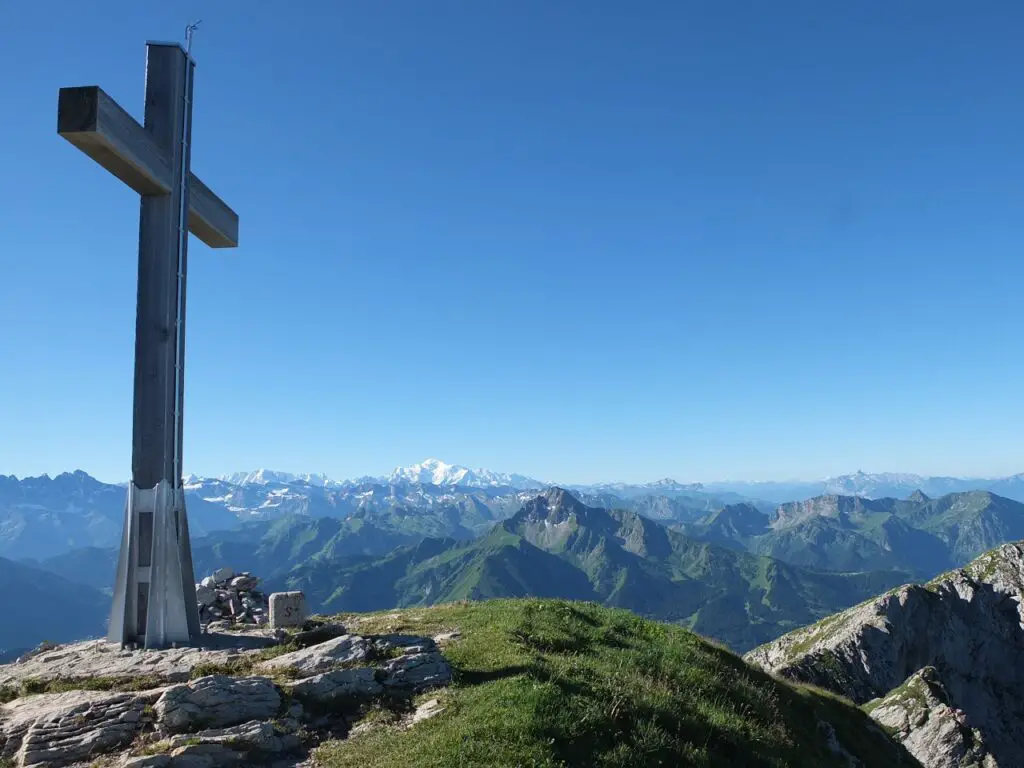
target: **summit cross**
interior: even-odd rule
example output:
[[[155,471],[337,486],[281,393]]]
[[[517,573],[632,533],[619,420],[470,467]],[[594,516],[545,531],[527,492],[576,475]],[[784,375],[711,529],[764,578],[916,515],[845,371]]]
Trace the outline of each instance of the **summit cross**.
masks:
[[[155,648],[197,640],[200,630],[182,475],[185,315],[188,231],[214,249],[238,246],[238,215],[190,171],[192,97],[195,61],[179,43],[146,43],[145,112],[142,126],[97,86],[61,88],[58,100],[58,134],[140,194],[137,308],[135,345],[132,466],[108,637],[111,642]]]

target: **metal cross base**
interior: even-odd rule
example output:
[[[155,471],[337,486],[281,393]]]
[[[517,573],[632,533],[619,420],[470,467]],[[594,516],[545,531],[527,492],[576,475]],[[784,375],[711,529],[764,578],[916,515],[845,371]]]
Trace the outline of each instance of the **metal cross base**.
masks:
[[[198,637],[200,630],[198,607],[195,597],[194,574],[183,488],[174,489],[167,481],[162,481],[153,488],[145,489],[130,485],[118,565],[108,639],[123,645],[133,641],[143,641],[146,648],[166,647],[173,643],[187,643]]]

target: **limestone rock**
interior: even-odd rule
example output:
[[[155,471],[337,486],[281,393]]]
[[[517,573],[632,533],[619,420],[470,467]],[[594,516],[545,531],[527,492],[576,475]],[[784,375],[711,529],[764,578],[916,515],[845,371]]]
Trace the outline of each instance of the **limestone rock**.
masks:
[[[295,669],[300,675],[310,675],[335,669],[340,665],[364,661],[370,653],[371,647],[365,638],[355,635],[343,635],[313,646],[288,653],[263,662],[259,667],[263,672],[286,668]]]
[[[42,765],[56,767],[73,764],[112,751],[130,743],[141,729],[143,710],[147,702],[145,696],[123,693],[73,691],[59,694],[40,694],[16,700],[0,708],[0,759],[13,760],[17,766]]]
[[[298,699],[319,704],[329,704],[372,697],[382,693],[385,689],[376,679],[375,671],[367,666],[324,673],[301,680],[290,685],[291,693]]]
[[[384,668],[381,683],[387,689],[418,693],[431,688],[450,684],[452,677],[452,668],[439,652],[415,653],[399,657],[388,662]]]
[[[395,633],[375,637],[373,641],[376,648],[381,651],[401,650],[404,654],[432,652],[436,650],[436,645],[433,639],[425,636]]]
[[[348,633],[344,625],[336,622],[332,622],[311,629],[295,633],[291,638],[291,643],[300,648],[305,648],[325,642]],[[286,638],[287,634],[282,630],[278,630]]]
[[[281,707],[281,696],[270,679],[262,677],[233,678],[221,675],[213,675],[167,689],[156,702],[155,709],[159,724],[169,733],[182,733],[203,728],[221,728],[256,719],[269,719],[275,716]]]
[[[208,628],[222,621],[238,624],[258,625],[267,623],[268,615],[266,596],[257,589],[260,579],[247,571],[237,575],[230,569],[220,569],[196,585],[196,597],[199,608],[200,622]]]
[[[461,633],[457,630],[452,630],[444,632],[435,635],[433,638],[434,643],[439,646],[443,646],[461,637]]]
[[[872,699],[872,717],[898,730],[897,735],[926,768],[963,768],[992,765],[1009,766],[1018,764],[1024,745],[1024,666],[1019,662],[1024,655],[1024,543],[1013,543],[984,554],[963,569],[953,570],[924,585],[908,585],[792,633],[748,653],[746,659],[773,673],[833,690],[863,704]]]
[[[172,737],[170,744],[172,750],[184,746],[198,744],[220,744],[240,752],[258,752],[268,754],[277,754],[297,747],[300,743],[297,737],[287,734],[279,736],[272,723],[253,720],[228,728],[207,730],[192,734],[183,734]]]
[[[174,736],[169,741],[169,752],[163,755],[128,758],[122,763],[127,768],[219,768],[223,766],[250,765],[295,749],[301,745],[300,739],[292,735],[278,735],[271,723],[253,720],[233,727]]]
[[[419,705],[413,714],[411,721],[413,725],[427,719],[434,717],[444,711],[444,707],[441,704],[439,699],[433,698]]]
[[[278,642],[268,628],[253,627],[245,633],[231,632],[203,635],[203,646],[165,649],[133,650],[102,640],[88,641],[62,646],[57,649],[39,654],[21,663],[0,665],[0,686],[18,686],[22,680],[33,679],[47,681],[57,679],[69,680],[94,677],[115,678],[137,678],[143,676],[155,676],[168,683],[188,681],[194,667],[203,664],[218,664],[230,662],[248,653],[255,653]]]
[[[15,663],[24,663],[41,654],[56,650],[60,648],[60,646],[49,641],[44,641],[35,648],[29,651],[18,658]]]
[[[123,768],[170,768],[172,759],[169,755],[147,755],[145,756],[128,756],[121,764]]]
[[[223,768],[242,764],[245,755],[222,744],[190,743],[172,750],[169,768]]]
[[[235,576],[230,582],[230,589],[241,591],[246,591],[254,589],[258,586],[260,579],[249,574],[242,574],[244,575]]]
[[[981,734],[970,726],[963,711],[949,706],[948,695],[934,667],[925,667],[906,680],[903,685],[887,694],[884,698],[871,702],[867,706],[873,718],[888,729],[895,731],[895,735],[920,762],[930,768],[958,768],[965,766],[995,767],[997,763],[988,751]]]

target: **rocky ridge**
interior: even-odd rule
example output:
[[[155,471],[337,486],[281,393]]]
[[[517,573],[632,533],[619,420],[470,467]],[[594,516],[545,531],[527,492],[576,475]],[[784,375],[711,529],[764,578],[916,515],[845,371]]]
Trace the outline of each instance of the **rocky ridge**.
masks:
[[[953,768],[1015,766],[1024,750],[1024,622],[1024,541],[993,549],[965,567],[946,573],[927,583],[905,585],[803,629],[797,630],[746,654],[746,660],[791,680],[811,683],[849,697],[898,738],[926,768]]]
[[[216,768],[220,766],[303,766],[320,738],[344,738],[372,708],[385,708],[410,725],[444,710],[436,698],[417,706],[416,696],[449,683],[453,672],[442,652],[443,645],[458,635],[362,634],[341,624],[317,621],[296,632],[272,634],[264,628],[204,635],[202,648],[155,650],[123,650],[102,640],[52,647],[0,668],[0,716],[0,766],[48,768],[88,765],[176,768]]]

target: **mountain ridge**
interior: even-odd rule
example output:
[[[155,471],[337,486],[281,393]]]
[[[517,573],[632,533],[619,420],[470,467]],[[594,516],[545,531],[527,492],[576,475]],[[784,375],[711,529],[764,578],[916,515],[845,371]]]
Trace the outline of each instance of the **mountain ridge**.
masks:
[[[906,575],[894,572],[862,574],[817,573],[778,561],[701,542],[633,512],[588,507],[564,489],[554,488],[534,497],[512,516],[496,524],[485,536],[469,541],[427,540],[357,564],[300,564],[272,586],[281,590],[303,588],[315,609],[328,612],[380,610],[464,599],[537,596],[595,601],[678,623],[738,647],[751,647],[761,638],[771,637],[906,580]]]
[[[893,568],[911,570],[918,578],[927,578],[965,562],[1004,542],[1024,538],[1024,504],[986,491],[975,490],[931,498],[919,491],[905,499],[880,499],[835,495],[826,495],[779,505],[769,515],[759,515],[756,509],[742,505],[728,506],[694,522],[683,522],[674,527],[693,537],[754,553],[775,557],[799,566],[836,570],[871,570]]]
[[[15,598],[4,600],[4,616],[0,626],[0,651],[32,647],[43,641],[64,642],[104,634],[110,607],[109,598],[96,589],[61,577],[53,573],[0,557],[0,579],[5,595]]]
[[[1024,655],[1024,541],[1003,544],[968,563],[922,584],[907,584],[809,626],[794,631],[747,653],[746,660],[790,680],[810,683],[849,697],[902,741],[927,768],[967,768],[971,766],[1017,765],[1024,750],[1024,669],[1019,662]]]

